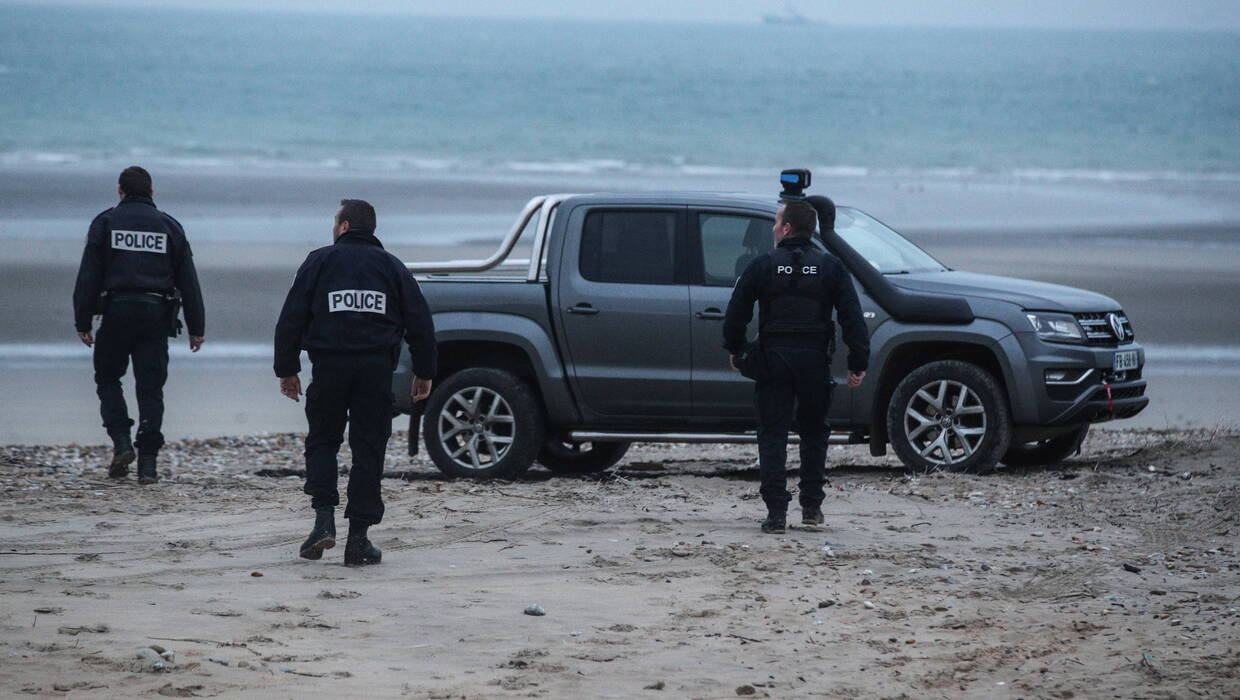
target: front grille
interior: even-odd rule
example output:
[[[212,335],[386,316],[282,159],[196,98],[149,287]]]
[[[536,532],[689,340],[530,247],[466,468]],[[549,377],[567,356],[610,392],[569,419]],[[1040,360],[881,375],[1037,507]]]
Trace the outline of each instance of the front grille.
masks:
[[[1135,336],[1130,321],[1121,310],[1120,312],[1087,312],[1075,314],[1077,320],[1085,334],[1087,344],[1097,346],[1116,345],[1129,343],[1133,342]],[[1112,315],[1121,324],[1122,333],[1117,336],[1111,322]]]

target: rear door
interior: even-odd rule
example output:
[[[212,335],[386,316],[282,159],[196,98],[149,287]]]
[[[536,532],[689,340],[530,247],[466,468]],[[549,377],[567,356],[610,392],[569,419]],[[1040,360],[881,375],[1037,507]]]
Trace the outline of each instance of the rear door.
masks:
[[[571,212],[566,231],[581,231],[581,236],[568,236],[560,263],[559,283],[555,288],[557,310],[576,391],[588,412],[611,417],[685,417],[691,415],[691,353],[685,212],[684,206],[582,207]]]

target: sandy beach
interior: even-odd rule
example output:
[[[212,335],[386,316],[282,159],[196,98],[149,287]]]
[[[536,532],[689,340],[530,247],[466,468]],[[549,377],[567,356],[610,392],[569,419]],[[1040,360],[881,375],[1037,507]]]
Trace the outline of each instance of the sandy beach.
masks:
[[[105,479],[102,448],[0,447],[0,486],[6,505],[0,520],[0,694],[69,697],[486,697],[1235,697],[1240,691],[1240,559],[1237,554],[1240,436],[1234,433],[1102,432],[1090,438],[1082,455],[1055,469],[1004,470],[995,475],[912,474],[854,448],[832,448],[826,530],[761,536],[752,447],[648,446],[632,450],[614,473],[599,479],[555,478],[539,469],[511,484],[444,481],[423,458],[411,459],[392,446],[384,488],[388,517],[372,534],[386,556],[379,567],[357,571],[341,566],[339,546],[317,563],[295,557],[311,515],[298,478],[300,440],[295,434],[170,444],[164,482],[146,489]],[[531,603],[543,606],[545,617],[522,614]]]

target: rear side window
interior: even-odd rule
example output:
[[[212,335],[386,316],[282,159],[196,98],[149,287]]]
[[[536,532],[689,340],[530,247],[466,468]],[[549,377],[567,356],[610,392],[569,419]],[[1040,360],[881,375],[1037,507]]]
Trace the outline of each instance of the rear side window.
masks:
[[[676,283],[677,229],[678,213],[673,211],[595,211],[587,215],[583,230],[579,265],[582,277],[591,281],[606,283],[644,284],[672,284]]]

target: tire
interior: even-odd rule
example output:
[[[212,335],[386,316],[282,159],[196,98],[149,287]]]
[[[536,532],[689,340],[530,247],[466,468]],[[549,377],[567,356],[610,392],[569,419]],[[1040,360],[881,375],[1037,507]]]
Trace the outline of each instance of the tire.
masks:
[[[1012,436],[1011,418],[1005,393],[993,375],[975,364],[962,361],[948,360],[928,363],[911,371],[896,387],[887,409],[888,433],[892,446],[903,463],[910,468],[922,471],[944,469],[989,473],[1007,452]]]
[[[1077,453],[1081,444],[1089,430],[1090,425],[1086,424],[1068,433],[1044,440],[1025,443],[1012,443],[1002,459],[1003,463],[1010,466],[1054,465]]]
[[[528,384],[509,372],[487,368],[474,368],[453,374],[436,387],[427,401],[423,423],[423,432],[428,453],[433,463],[444,473],[452,477],[478,479],[510,479],[520,477],[532,464],[544,442],[544,418],[540,402]]]
[[[536,460],[553,472],[560,474],[584,474],[601,472],[616,464],[625,454],[632,444],[628,442],[568,442],[555,437],[550,437],[545,442]]]

